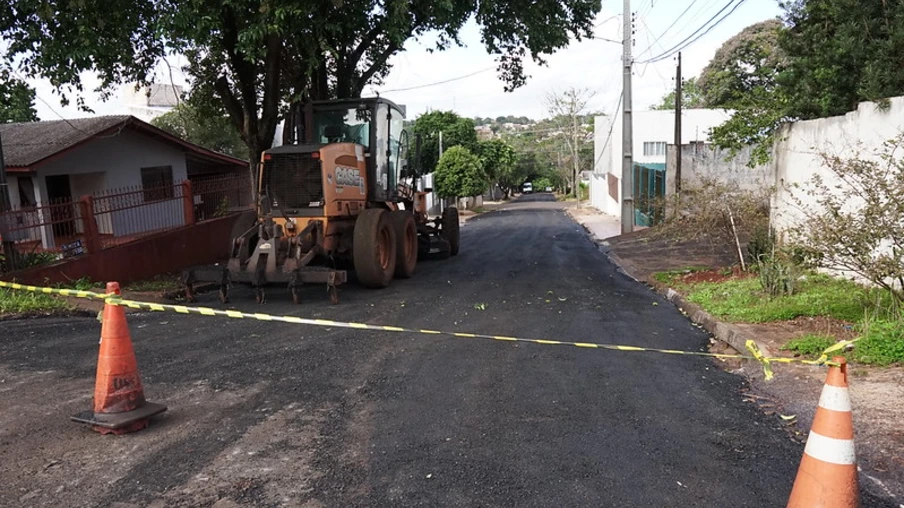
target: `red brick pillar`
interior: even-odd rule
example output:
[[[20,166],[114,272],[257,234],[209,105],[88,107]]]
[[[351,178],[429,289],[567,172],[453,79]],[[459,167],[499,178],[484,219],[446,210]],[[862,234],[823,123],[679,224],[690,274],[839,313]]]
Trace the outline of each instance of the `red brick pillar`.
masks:
[[[181,183],[182,187],[183,210],[184,216],[184,225],[188,226],[196,224],[194,209],[194,199],[191,182],[190,180],[186,180]]]
[[[99,252],[102,248],[102,245],[99,232],[94,213],[93,196],[87,195],[82,197],[78,204],[83,224],[83,232],[85,240],[85,245],[87,252],[91,254]]]

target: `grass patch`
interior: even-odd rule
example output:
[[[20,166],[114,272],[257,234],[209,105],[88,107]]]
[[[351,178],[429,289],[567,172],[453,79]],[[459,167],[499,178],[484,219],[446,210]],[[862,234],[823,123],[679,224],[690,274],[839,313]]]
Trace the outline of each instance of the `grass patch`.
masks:
[[[763,291],[759,280],[755,278],[732,279],[721,282],[701,282],[687,287],[688,299],[700,305],[707,311],[723,320],[754,323],[787,320],[800,316],[825,316],[855,323],[864,317],[864,303],[868,301],[883,301],[882,295],[878,290],[868,289],[849,281],[836,279],[820,274],[811,274],[799,282],[799,289],[795,294],[771,297]]]
[[[904,321],[897,319],[870,319],[861,324],[863,338],[857,342],[853,351],[848,357],[858,362],[883,366],[904,363]]]
[[[708,267],[700,266],[690,266],[686,267],[662,272],[657,272],[653,274],[653,278],[660,283],[681,285],[679,278],[684,275],[695,272],[708,270]]]
[[[0,289],[0,315],[15,314],[23,314],[27,315],[36,314],[43,314],[59,312],[66,312],[72,310],[72,307],[64,300],[49,295],[27,291]]]
[[[795,352],[802,356],[815,358],[820,356],[825,350],[836,342],[835,339],[829,336],[818,334],[808,334],[798,338],[793,339],[780,349]]]
[[[151,278],[133,282],[126,284],[122,289],[130,291],[143,292],[161,292],[178,290],[184,287],[181,282],[178,274],[161,274]]]
[[[795,293],[790,295],[771,296],[765,291],[759,278],[732,278],[717,282],[686,282],[680,277],[696,270],[693,266],[683,269],[654,274],[654,279],[681,289],[689,301],[696,303],[709,313],[725,321],[756,323],[790,320],[801,316],[808,317],[824,316],[857,324],[861,337],[852,351],[844,354],[849,360],[864,364],[883,366],[904,363],[904,317],[894,304],[889,294],[881,289],[865,287],[847,280],[837,279],[821,274],[809,273],[795,281]],[[809,334],[789,341],[782,349],[814,359],[835,342],[836,338],[825,334]]]

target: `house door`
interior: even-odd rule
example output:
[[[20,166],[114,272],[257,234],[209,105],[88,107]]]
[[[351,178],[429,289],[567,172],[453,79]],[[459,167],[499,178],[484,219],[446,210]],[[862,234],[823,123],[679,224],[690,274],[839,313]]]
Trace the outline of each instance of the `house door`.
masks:
[[[51,216],[53,233],[58,242],[65,237],[70,237],[76,234],[74,206],[72,199],[69,175],[55,175],[45,177],[46,182],[48,199],[51,206]]]

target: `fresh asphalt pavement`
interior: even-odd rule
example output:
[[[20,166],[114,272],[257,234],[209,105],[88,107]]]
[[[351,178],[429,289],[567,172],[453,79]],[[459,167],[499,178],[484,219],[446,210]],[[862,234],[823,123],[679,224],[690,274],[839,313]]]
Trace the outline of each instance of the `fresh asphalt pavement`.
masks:
[[[102,437],[68,421],[68,415],[90,407],[99,326],[94,318],[6,321],[0,340],[0,501],[2,505],[131,506],[208,506],[216,502],[258,506],[481,506],[536,507],[606,506],[745,507],[784,506],[803,450],[775,416],[767,416],[742,398],[743,381],[706,358],[345,329],[161,313],[130,314],[129,322],[148,399],[169,404],[169,410],[144,431],[121,437]],[[255,305],[249,289],[236,289],[227,308],[406,327],[703,351],[710,340],[664,299],[617,272],[550,195],[528,196],[465,224],[460,255],[448,260],[420,263],[413,279],[396,281],[386,290],[366,290],[349,283],[339,306],[331,306],[322,287],[306,287],[302,306],[294,306],[285,290],[271,290],[264,306]],[[220,307],[214,294],[203,294],[199,304]],[[894,506],[869,496],[865,506]]]

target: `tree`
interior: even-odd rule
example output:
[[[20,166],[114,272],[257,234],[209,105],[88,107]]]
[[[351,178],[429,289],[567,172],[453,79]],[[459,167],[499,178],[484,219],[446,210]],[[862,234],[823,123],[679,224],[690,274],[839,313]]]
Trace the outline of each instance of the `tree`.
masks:
[[[24,82],[12,77],[8,70],[4,69],[0,71],[0,123],[21,122],[32,122],[38,120],[37,112],[34,107],[35,91]]]
[[[692,77],[683,83],[682,88],[682,109],[697,109],[706,107],[698,81],[696,77]],[[651,107],[652,110],[675,110],[675,96],[676,92],[673,90],[663,96],[659,103]]]
[[[901,64],[901,55],[904,51],[904,4],[884,0],[840,0],[808,1],[797,0],[784,2],[786,29],[780,34],[779,43],[790,59],[784,83],[795,91],[790,96],[789,108],[795,117],[806,119],[838,115],[854,110],[860,101],[878,101],[904,93],[904,68]]]
[[[109,94],[117,83],[148,84],[156,67],[171,51],[185,55],[195,103],[209,114],[226,115],[239,132],[253,160],[271,144],[279,118],[291,111],[298,115],[300,100],[357,97],[369,83],[380,83],[390,69],[388,59],[402,50],[407,40],[438,32],[437,51],[459,43],[458,32],[472,16],[481,28],[481,39],[488,52],[495,56],[507,91],[524,84],[523,59],[529,57],[542,64],[544,56],[566,46],[570,40],[592,36],[593,19],[601,7],[598,0],[539,0],[440,2],[429,0],[316,0],[304,3],[290,0],[239,0],[231,1],[121,0],[66,2],[58,0],[13,0],[0,9],[0,37],[10,42],[4,58],[19,61],[25,74],[49,78],[57,86],[64,103],[73,95],[83,107],[81,71],[92,71],[101,78],[100,90]]]
[[[787,65],[787,57],[779,45],[779,36],[783,28],[779,20],[767,20],[747,27],[724,43],[701,74],[698,84],[706,107],[717,107],[736,110],[733,116],[723,124],[713,129],[712,138],[716,145],[733,153],[748,145],[755,145],[750,164],[764,163],[768,159],[775,131],[780,124],[788,118],[786,90],[780,86],[780,76]]]
[[[723,46],[729,58],[715,58],[700,80],[708,104],[731,108],[738,112],[726,123],[714,129],[712,139],[719,146],[735,152],[745,145],[756,145],[751,164],[766,161],[778,126],[788,121],[838,115],[855,109],[860,101],[877,101],[882,107],[885,98],[904,94],[904,68],[900,64],[900,56],[904,50],[904,4],[882,0],[832,0],[818,1],[794,0],[781,3],[785,11],[784,25],[777,21],[761,23],[748,28]]]
[[[483,170],[486,175],[490,185],[496,185],[501,189],[505,189],[520,184],[514,180],[518,177],[515,171],[517,159],[515,151],[509,144],[502,140],[494,139],[495,140],[482,141],[478,143],[476,152],[481,160],[483,166]]]
[[[439,133],[442,132],[443,150],[459,145],[471,149],[476,149],[478,141],[474,121],[468,118],[463,118],[451,111],[434,111],[421,115],[416,119],[413,129],[414,134],[422,136],[421,155],[421,167],[424,174],[432,173],[436,169],[439,158]]]
[[[592,128],[584,124],[586,109],[589,102],[596,94],[588,89],[571,88],[561,93],[550,92],[544,97],[544,102],[548,111],[552,117],[551,122],[563,134],[559,137],[567,150],[567,160],[571,168],[571,191],[577,198],[577,190],[578,174],[582,171],[581,156],[581,147],[587,143],[588,133]]]
[[[469,197],[483,194],[487,188],[487,178],[479,157],[463,146],[455,146],[445,151],[438,164],[434,176],[434,187],[437,194],[441,197]]]
[[[238,158],[248,160],[247,148],[235,128],[225,116],[208,116],[192,105],[190,101],[183,101],[172,110],[159,117],[152,119],[152,124],[176,136],[203,147]]]

